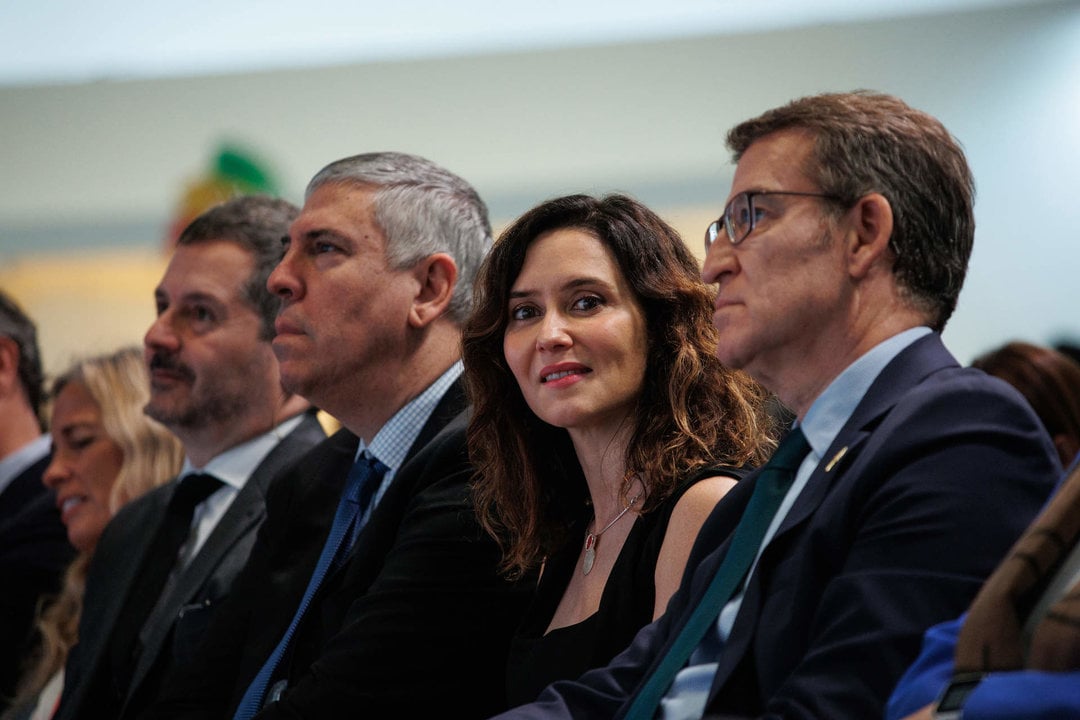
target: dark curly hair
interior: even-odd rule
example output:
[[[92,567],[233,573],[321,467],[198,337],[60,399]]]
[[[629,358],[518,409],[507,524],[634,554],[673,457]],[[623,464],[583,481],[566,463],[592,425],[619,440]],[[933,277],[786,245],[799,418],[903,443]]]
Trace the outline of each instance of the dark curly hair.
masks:
[[[642,204],[621,194],[598,199],[580,194],[546,201],[525,214],[500,236],[477,276],[472,313],[464,328],[463,353],[466,383],[473,410],[468,432],[470,452],[477,471],[474,486],[476,506],[482,524],[503,546],[503,569],[513,576],[535,567],[568,539],[569,529],[580,516],[587,489],[567,431],[542,422],[528,406],[503,354],[503,336],[508,323],[509,293],[521,270],[530,244],[544,233],[567,228],[579,229],[600,240],[610,252],[645,314],[648,341],[645,380],[634,414],[625,460],[627,475],[619,492],[624,500],[635,474],[645,486],[641,512],[649,512],[673,492],[679,479],[697,469],[721,464],[742,465],[764,462],[773,446],[773,424],[764,407],[768,394],[745,374],[723,366],[715,355],[716,331],[711,323],[713,292],[700,280],[698,264],[675,230]]]

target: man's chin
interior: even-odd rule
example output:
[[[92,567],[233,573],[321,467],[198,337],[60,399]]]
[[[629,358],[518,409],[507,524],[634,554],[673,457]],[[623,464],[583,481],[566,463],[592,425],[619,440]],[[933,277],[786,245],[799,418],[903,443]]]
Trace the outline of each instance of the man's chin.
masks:
[[[194,413],[190,412],[190,408],[179,408],[151,400],[144,408],[144,414],[169,428],[185,427],[192,424]]]
[[[283,366],[280,373],[281,385],[286,392],[295,395],[306,397],[311,388],[311,384],[307,376],[299,373],[288,373]]]

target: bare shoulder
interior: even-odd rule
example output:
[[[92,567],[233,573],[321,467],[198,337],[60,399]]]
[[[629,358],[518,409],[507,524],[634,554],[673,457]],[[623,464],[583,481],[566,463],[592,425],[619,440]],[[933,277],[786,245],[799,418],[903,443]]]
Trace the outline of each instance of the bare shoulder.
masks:
[[[673,510],[668,530],[669,537],[672,530],[688,524],[694,525],[694,534],[714,508],[717,502],[733,488],[737,482],[736,478],[720,475],[701,479],[688,488],[676,504]]]
[[[654,618],[661,614],[680,583],[689,555],[699,531],[717,503],[737,482],[734,478],[725,476],[714,476],[701,479],[688,488],[675,505],[661,547],[654,575],[656,595],[656,606],[654,610]]]

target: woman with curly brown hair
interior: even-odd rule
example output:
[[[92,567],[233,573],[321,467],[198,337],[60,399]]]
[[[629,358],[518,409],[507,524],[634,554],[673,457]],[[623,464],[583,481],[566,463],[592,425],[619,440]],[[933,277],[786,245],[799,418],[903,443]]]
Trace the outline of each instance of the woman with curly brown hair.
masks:
[[[765,393],[744,374],[725,368],[715,357],[716,332],[711,323],[712,293],[700,279],[697,262],[674,230],[647,208],[626,196],[593,197],[574,195],[545,202],[518,219],[495,244],[477,280],[473,313],[464,332],[463,359],[473,413],[469,429],[469,450],[478,471],[474,492],[481,521],[502,544],[504,569],[513,576],[540,570],[536,595],[511,649],[507,689],[511,705],[530,701],[550,682],[605,664],[628,644],[638,629],[660,615],[679,583],[694,537],[710,511],[748,466],[763,462],[774,444]]]

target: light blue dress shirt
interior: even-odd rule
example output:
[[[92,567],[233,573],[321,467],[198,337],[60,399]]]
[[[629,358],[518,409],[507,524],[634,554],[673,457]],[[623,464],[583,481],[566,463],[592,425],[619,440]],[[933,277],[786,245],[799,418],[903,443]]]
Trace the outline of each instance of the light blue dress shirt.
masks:
[[[793,483],[769,526],[747,577],[751,576],[763,550],[771,540],[830,446],[879,374],[903,349],[932,331],[927,327],[921,326],[900,333],[878,344],[846,368],[815,400],[799,425],[806,436],[811,450],[800,466]],[[718,664],[716,660],[737,619],[743,598],[741,591],[723,607],[716,624],[692,655],[686,667],[678,673],[667,694],[662,700],[658,715],[665,720],[687,720],[699,718],[703,715],[708,696]]]

